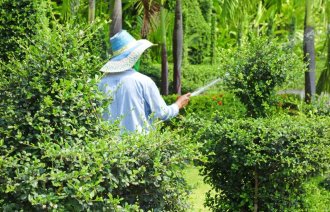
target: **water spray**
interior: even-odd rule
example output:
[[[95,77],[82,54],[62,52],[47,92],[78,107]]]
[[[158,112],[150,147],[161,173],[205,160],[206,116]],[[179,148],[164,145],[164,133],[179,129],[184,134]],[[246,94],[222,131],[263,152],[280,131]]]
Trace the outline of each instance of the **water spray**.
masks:
[[[198,88],[198,89],[191,93],[191,96],[196,96],[202,93],[208,89],[212,86],[221,81],[223,80],[219,78],[217,79],[212,81],[206,85],[202,87]]]

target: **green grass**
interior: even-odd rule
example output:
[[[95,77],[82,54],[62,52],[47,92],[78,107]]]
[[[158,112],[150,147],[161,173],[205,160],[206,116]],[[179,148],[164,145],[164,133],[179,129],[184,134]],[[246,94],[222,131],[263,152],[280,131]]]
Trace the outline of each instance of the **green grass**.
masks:
[[[315,212],[330,212],[330,190],[325,189],[324,187],[320,186],[320,183],[326,178],[322,176],[319,176],[312,179],[305,183],[304,187],[305,187],[307,193],[304,201],[308,208],[308,211]]]
[[[304,200],[305,203],[308,208],[308,211],[315,212],[330,212],[330,207],[329,209],[330,201],[330,190],[325,189],[324,187],[320,186],[320,182],[324,180],[325,176],[320,176],[312,179],[305,183],[304,186],[307,192]],[[193,188],[190,197],[190,201],[192,208],[192,212],[203,212],[212,211],[204,206],[205,198],[205,194],[212,188],[203,182],[203,177],[199,175],[198,167],[191,165],[185,170],[185,178],[188,184]]]
[[[199,168],[191,165],[185,171],[185,178],[190,186],[192,186],[192,192],[190,196],[190,200],[192,207],[192,211],[195,212],[203,212],[210,211],[209,209],[204,206],[205,196],[206,192],[210,190],[212,188],[211,187],[203,182],[203,177],[199,175],[198,169]]]

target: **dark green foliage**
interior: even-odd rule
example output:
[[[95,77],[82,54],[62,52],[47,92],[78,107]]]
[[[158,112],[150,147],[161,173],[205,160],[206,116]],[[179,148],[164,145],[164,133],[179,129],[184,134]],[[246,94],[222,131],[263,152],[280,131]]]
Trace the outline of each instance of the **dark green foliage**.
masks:
[[[255,38],[250,41],[234,52],[227,53],[224,59],[227,63],[225,69],[228,73],[226,83],[228,87],[234,90],[235,94],[239,97],[241,101],[247,108],[248,116],[256,117],[265,116],[268,112],[270,107],[273,106],[276,101],[274,101],[275,92],[277,87],[282,85],[288,79],[289,73],[302,74],[304,70],[304,65],[301,59],[290,51],[280,46],[276,43],[266,38]]]
[[[24,56],[16,41],[22,38],[24,39],[29,38],[35,33],[36,14],[36,10],[37,4],[32,0],[22,0],[18,1],[8,0],[1,0],[0,5],[0,42],[0,59],[3,61],[8,61],[10,56],[11,57],[15,55],[15,59],[22,59]]]
[[[191,97],[189,104],[179,113],[189,118],[196,117],[203,119],[209,119],[213,118],[213,119],[236,118],[240,118],[244,117],[245,113],[246,113],[245,108],[236,97],[232,94],[224,92],[219,92],[221,93],[208,94]],[[164,96],[164,100],[169,104],[174,103],[178,95],[172,95],[168,96]]]
[[[140,65],[140,69],[138,71],[150,77],[156,84],[160,89],[161,83],[161,64],[156,64],[150,63],[142,58]],[[173,73],[172,70],[171,73]],[[170,65],[169,67],[171,67]],[[170,76],[170,73],[169,74]]]
[[[123,166],[120,169],[120,174],[117,179],[121,180],[126,175],[126,179],[112,192],[125,200],[124,201],[132,204],[136,202],[143,210],[168,211],[184,211],[189,208],[188,201],[188,196],[189,192],[188,187],[183,177],[183,173],[187,161],[198,157],[194,151],[195,145],[182,137],[174,136],[176,132],[165,131],[161,134],[158,129],[147,136],[134,136],[127,140],[125,148],[121,150],[121,154],[117,161]]]
[[[137,135],[118,137],[118,128],[100,120],[103,107],[108,103],[97,90],[99,68],[106,62],[97,55],[91,54],[88,45],[97,29],[97,25],[92,27],[61,25],[53,20],[51,29],[48,20],[43,14],[49,10],[42,9],[39,14],[41,18],[36,35],[31,39],[34,45],[29,45],[23,40],[19,40],[20,49],[24,50],[25,57],[22,61],[12,60],[7,63],[1,63],[0,73],[3,77],[0,83],[0,208],[6,211],[22,210],[27,211],[136,211],[140,209],[166,211],[170,210],[181,211],[186,208],[187,188],[182,176],[182,171],[186,161],[193,155],[194,145],[166,131],[162,133],[156,131],[147,136]],[[47,8],[42,4],[39,8]]]
[[[196,89],[205,85],[213,80],[220,78],[224,78],[224,72],[220,65],[212,65],[214,66],[206,65],[186,65],[182,67],[182,93],[192,92]],[[154,80],[158,87],[160,87],[160,70],[161,68],[159,64],[142,63],[140,72],[145,74],[149,76]],[[220,83],[210,89],[218,91],[218,88],[222,86],[223,83]],[[174,70],[169,69],[169,75],[171,76]],[[172,84],[170,78],[170,85]],[[169,67],[173,67],[170,64]]]
[[[92,54],[93,55],[99,56],[101,60],[99,62],[109,59],[109,54],[108,52],[109,48],[108,31],[104,29],[106,29],[105,25],[108,26],[107,22],[103,22],[98,19],[98,18],[94,21],[95,23],[91,25],[90,24],[91,29],[88,29],[94,32],[88,36],[92,37],[83,45],[88,48],[88,52]]]
[[[309,104],[302,104],[299,109],[300,109],[300,111],[308,115],[309,116],[321,116],[330,117],[330,101],[329,96],[323,95],[325,96],[318,96],[318,98],[315,98],[315,100]]]
[[[318,80],[316,87],[316,92],[317,94],[321,94],[322,92],[326,93],[330,93],[330,14],[330,3],[328,2],[327,10],[328,12],[328,23],[327,42],[327,54],[326,65],[324,69],[322,71]]]
[[[326,95],[321,96],[317,96],[314,101],[309,104],[304,104],[299,96],[291,94],[292,95],[284,94],[282,95],[278,95],[277,98],[277,105],[279,109],[291,115],[296,115],[300,113],[306,114],[306,115],[310,117],[313,116],[330,116],[330,101],[328,96]]]
[[[294,117],[285,115],[276,117],[252,119],[227,119],[217,123],[203,121],[203,132],[200,139],[208,141],[205,147],[204,154],[209,159],[203,164],[202,173],[206,178],[206,182],[211,184],[216,193],[209,193],[206,204],[216,211],[252,211],[257,207],[259,211],[290,211],[304,207],[302,199],[304,195],[303,182],[310,177],[318,174],[327,167],[330,161],[330,134],[329,117],[318,117],[308,118],[301,116]]]
[[[223,79],[224,77],[224,70],[221,65],[217,64],[218,65],[189,65],[183,66],[182,77],[182,87],[183,93],[190,92],[191,92],[209,83],[214,80],[219,78]],[[221,82],[216,85],[215,85],[209,89],[219,91],[218,87],[223,87],[223,83]]]
[[[207,23],[211,23],[212,14],[213,4],[213,0],[198,0],[200,7],[201,12],[204,18]]]
[[[325,179],[320,182],[319,185],[326,189],[326,190],[330,191],[330,175],[328,175]]]
[[[209,48],[211,31],[210,28],[210,22],[207,22],[204,17],[202,12],[200,8],[199,0],[192,0],[190,1],[183,1],[183,15],[184,33],[184,37],[185,47],[188,51],[188,55],[183,55],[183,57],[188,57],[190,64],[199,64],[203,63],[205,59],[209,54]]]

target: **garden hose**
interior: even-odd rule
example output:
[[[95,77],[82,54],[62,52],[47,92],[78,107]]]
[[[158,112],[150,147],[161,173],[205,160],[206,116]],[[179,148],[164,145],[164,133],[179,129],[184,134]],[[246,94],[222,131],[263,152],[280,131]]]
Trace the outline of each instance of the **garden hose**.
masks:
[[[215,84],[221,81],[223,79],[218,78],[218,79],[212,81],[206,85],[202,87],[198,88],[198,89],[191,93],[191,96],[196,96],[202,93],[206,90],[208,89]]]

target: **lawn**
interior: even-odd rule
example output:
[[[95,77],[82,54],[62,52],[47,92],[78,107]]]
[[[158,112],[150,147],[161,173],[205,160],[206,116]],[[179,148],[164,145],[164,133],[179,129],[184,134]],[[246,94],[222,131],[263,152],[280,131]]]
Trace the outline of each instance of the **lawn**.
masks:
[[[324,180],[326,176],[320,177],[315,177],[305,183],[306,194],[304,202],[309,209],[309,211],[318,212],[320,211],[325,212],[329,212],[330,210],[328,207],[330,203],[330,191],[320,186],[320,182]],[[198,167],[191,165],[186,169],[185,174],[185,178],[190,186],[192,186],[192,192],[190,196],[190,200],[193,212],[197,212],[212,211],[204,206],[205,196],[206,192],[210,190],[211,187],[203,182],[203,177],[199,175]]]
[[[205,196],[207,191],[209,191],[211,187],[203,182],[203,177],[199,175],[198,167],[192,165],[187,168],[185,173],[185,177],[189,185],[193,187],[192,192],[190,196],[190,199],[193,211],[196,212],[206,211],[210,211],[209,209],[204,206]]]

